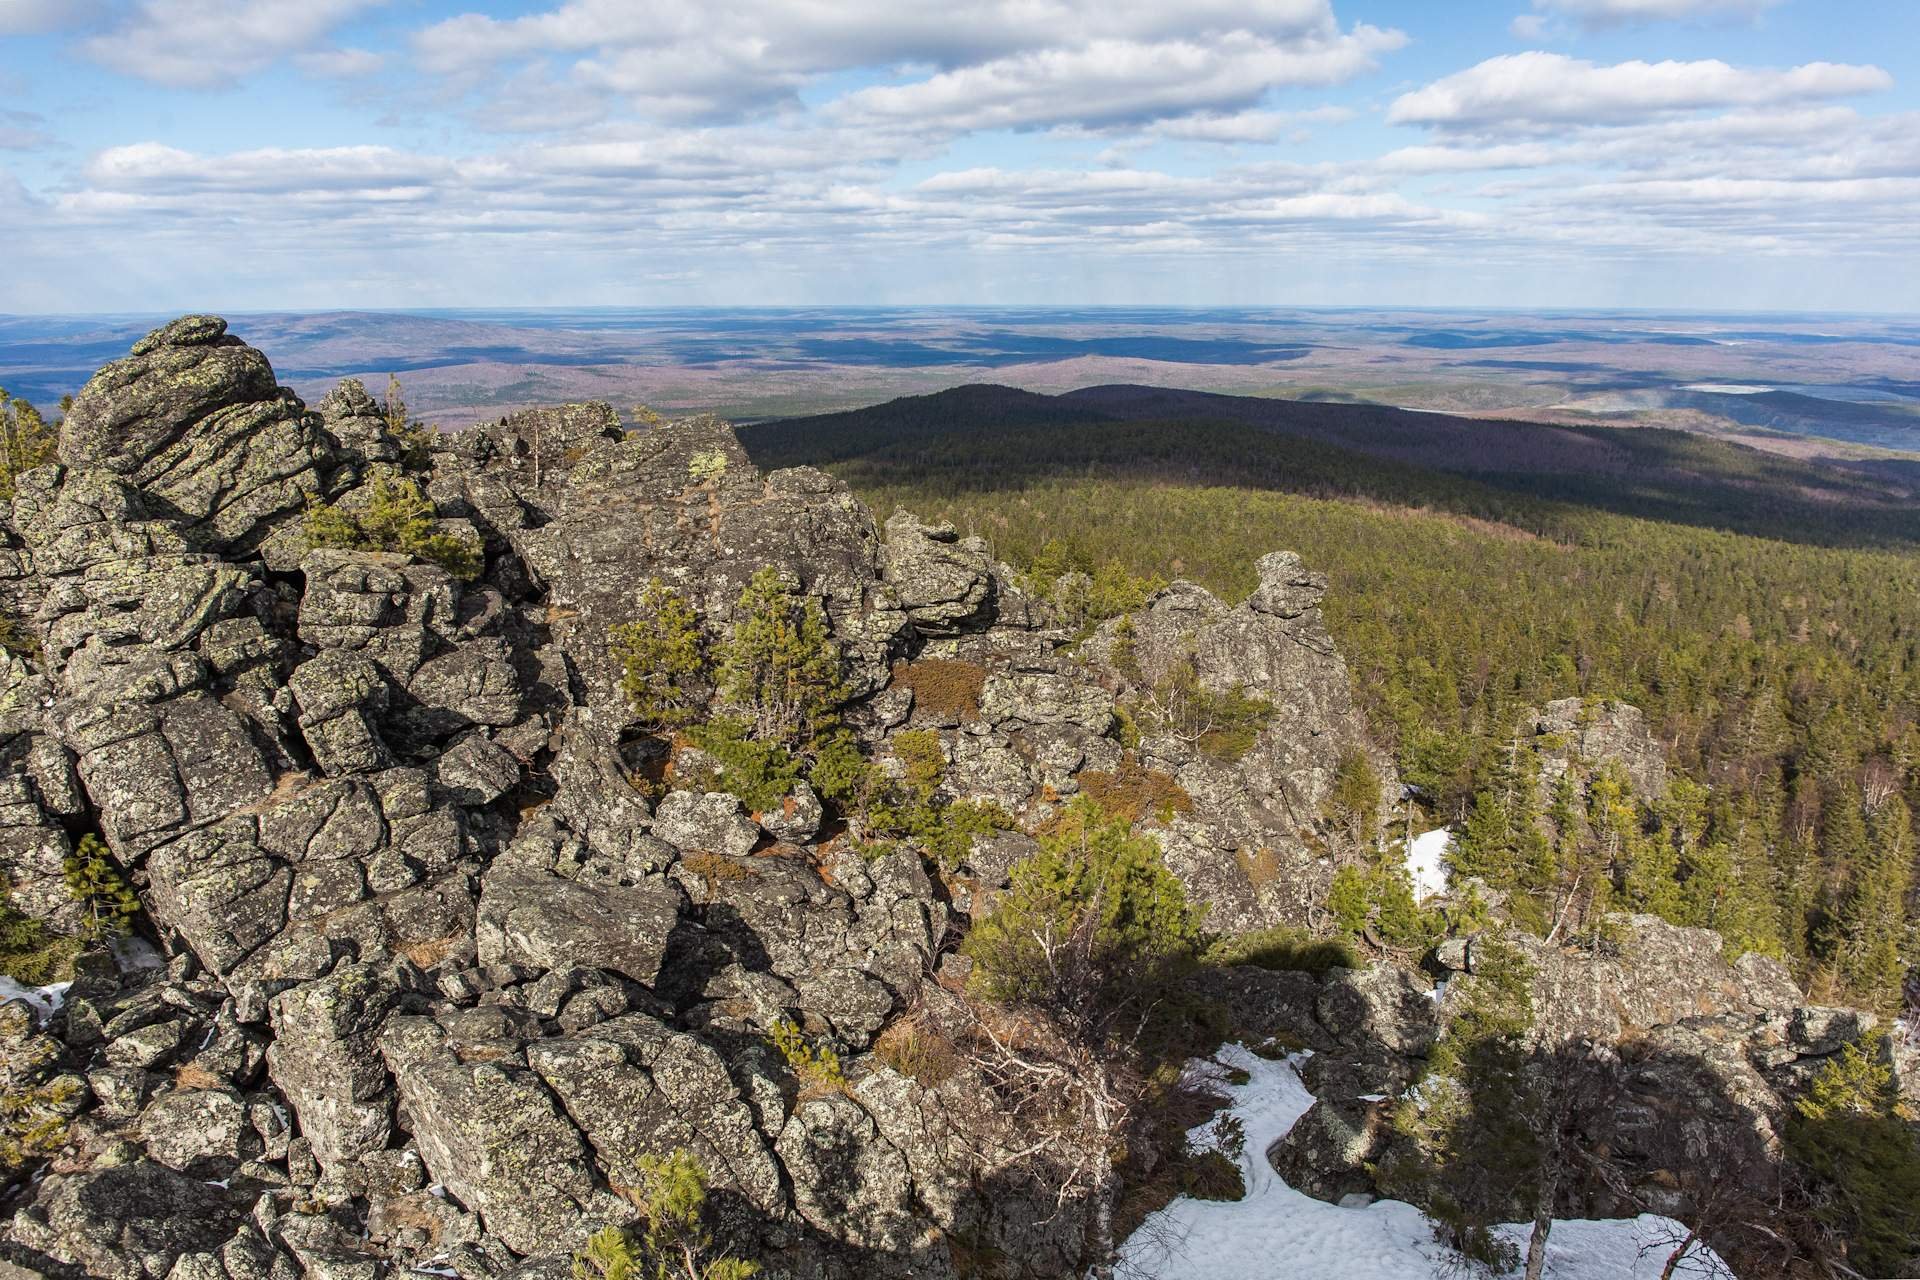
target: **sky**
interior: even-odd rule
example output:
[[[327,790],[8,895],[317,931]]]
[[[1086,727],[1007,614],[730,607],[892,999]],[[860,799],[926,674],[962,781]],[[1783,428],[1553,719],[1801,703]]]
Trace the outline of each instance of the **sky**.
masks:
[[[1006,304],[1313,305],[1920,312],[1920,5],[1910,0],[532,0],[0,0],[0,311],[13,314],[416,307]]]

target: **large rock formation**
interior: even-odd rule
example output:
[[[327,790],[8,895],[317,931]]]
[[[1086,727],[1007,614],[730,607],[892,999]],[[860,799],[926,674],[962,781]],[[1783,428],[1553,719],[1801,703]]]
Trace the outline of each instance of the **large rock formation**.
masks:
[[[1082,646],[977,543],[899,512],[882,529],[840,484],[810,468],[761,474],[722,422],[701,417],[629,435],[604,405],[525,412],[436,442],[418,480],[446,529],[480,540],[486,562],[471,581],[397,552],[307,548],[300,517],[316,499],[354,505],[409,457],[364,388],[349,381],[309,412],[217,318],[187,317],[156,331],[88,384],[62,427],[59,461],[22,476],[0,531],[0,604],[26,618],[38,655],[0,655],[0,854],[14,906],[65,932],[80,923],[60,876],[78,833],[97,829],[143,900],[161,964],[118,968],[93,952],[50,1021],[7,1005],[0,1046],[8,1086],[41,1088],[68,1127],[41,1179],[13,1189],[0,1255],[52,1272],[155,1280],[366,1279],[415,1267],[468,1279],[557,1274],[589,1231],[634,1216],[627,1198],[644,1157],[691,1149],[711,1170],[724,1235],[782,1277],[953,1277],[957,1255],[1007,1258],[1033,1276],[1074,1272],[1081,1225],[1043,1190],[997,1168],[1025,1145],[968,1071],[918,1081],[871,1048],[938,970],[958,913],[997,888],[1038,829],[1083,791],[1133,811],[1221,931],[1300,919],[1326,882],[1314,830],[1342,755],[1372,752],[1318,609],[1325,583],[1286,553],[1261,560],[1259,590],[1238,607],[1178,582]],[[943,798],[998,805],[1016,828],[975,842],[958,867],[929,866],[910,849],[871,859],[802,783],[766,812],[751,812],[683,745],[663,790],[669,745],[637,733],[608,638],[654,577],[684,593],[714,632],[728,625],[744,582],[766,566],[821,606],[848,669],[845,719],[872,758],[894,768],[903,732],[931,734],[944,761]],[[1244,1025],[1290,1029],[1384,1088],[1432,1043],[1434,1005],[1420,981],[1391,967],[1326,981],[1244,972],[1225,988]],[[1273,711],[1232,759],[1166,734],[1125,746],[1118,712],[1185,662],[1205,689],[1264,697]],[[1579,1009],[1581,1024],[1697,1027],[1791,999],[1774,974],[1753,971],[1738,1009],[1695,998]],[[786,1021],[840,1054],[844,1088],[801,1079],[767,1040]],[[1840,1034],[1815,1010],[1781,1022],[1783,1042]],[[1607,981],[1638,983],[1630,958]]]

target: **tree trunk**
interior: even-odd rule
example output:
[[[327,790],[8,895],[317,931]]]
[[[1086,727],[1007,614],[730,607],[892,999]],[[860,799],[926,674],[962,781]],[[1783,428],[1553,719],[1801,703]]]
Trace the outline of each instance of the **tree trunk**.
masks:
[[[1536,1211],[1526,1257],[1525,1280],[1542,1280],[1546,1260],[1548,1239],[1552,1225],[1552,1205],[1549,1199],[1543,1201]]]
[[[1679,1264],[1694,1246],[1697,1238],[1697,1231],[1691,1230],[1667,1259],[1661,1273],[1660,1280],[1671,1280],[1675,1273]]]
[[[1091,1249],[1094,1260],[1088,1271],[1088,1280],[1114,1280],[1116,1251],[1113,1236],[1113,1219],[1115,1184],[1110,1147],[1103,1132],[1099,1137],[1100,1148],[1095,1157],[1092,1192],[1093,1214]]]

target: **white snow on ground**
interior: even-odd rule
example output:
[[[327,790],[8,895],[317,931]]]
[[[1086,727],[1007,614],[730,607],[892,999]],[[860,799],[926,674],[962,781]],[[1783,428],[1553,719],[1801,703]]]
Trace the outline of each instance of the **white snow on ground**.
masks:
[[[0,1004],[18,1001],[25,1003],[33,1012],[37,1020],[43,1022],[54,1014],[64,1004],[66,993],[71,984],[67,982],[57,983],[42,987],[27,987],[7,975],[0,975]]]
[[[1422,901],[1446,892],[1449,887],[1449,877],[1445,860],[1451,845],[1451,833],[1445,828],[1439,828],[1414,837],[1408,847],[1404,865],[1412,882],[1415,901]]]
[[[1265,1158],[1266,1151],[1293,1126],[1314,1100],[1297,1076],[1296,1059],[1270,1061],[1237,1044],[1223,1047],[1211,1063],[1196,1061],[1189,1070],[1207,1075],[1213,1088],[1232,1097],[1230,1111],[1243,1124],[1246,1141],[1240,1163],[1248,1194],[1237,1202],[1211,1202],[1180,1198],[1147,1219],[1123,1247],[1118,1274],[1131,1280],[1444,1280],[1464,1273],[1418,1210],[1402,1202],[1381,1201],[1359,1208],[1342,1208],[1309,1197],[1286,1186]],[[1552,1280],[1656,1280],[1672,1246],[1660,1244],[1676,1226],[1669,1220],[1647,1215],[1634,1220],[1557,1221],[1550,1235],[1546,1275]],[[1214,1120],[1188,1135],[1196,1149],[1213,1145]],[[1706,1275],[1705,1260],[1687,1259],[1680,1274]],[[1250,1082],[1236,1087],[1224,1078],[1232,1067],[1248,1072]],[[1528,1227],[1501,1228],[1524,1247]]]

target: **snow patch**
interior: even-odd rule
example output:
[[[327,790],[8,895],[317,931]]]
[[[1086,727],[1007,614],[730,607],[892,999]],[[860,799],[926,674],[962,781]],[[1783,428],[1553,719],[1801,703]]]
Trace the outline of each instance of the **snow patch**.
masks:
[[[1405,867],[1411,881],[1416,902],[1446,893],[1451,886],[1445,860],[1452,844],[1452,833],[1444,827],[1415,836],[1409,844],[1405,859]]]
[[[64,1004],[71,982],[62,982],[40,987],[27,987],[8,975],[0,975],[0,1004],[18,1001],[27,1005],[39,1022],[44,1022],[52,1017]]]
[[[1229,1111],[1243,1126],[1246,1142],[1239,1163],[1248,1193],[1236,1203],[1178,1198],[1148,1218],[1122,1247],[1117,1274],[1129,1280],[1424,1280],[1460,1274],[1459,1260],[1435,1239],[1430,1222],[1412,1205],[1386,1199],[1343,1207],[1316,1200],[1287,1186],[1266,1159],[1266,1152],[1288,1132],[1314,1101],[1295,1069],[1302,1056],[1273,1062],[1237,1044],[1224,1046],[1212,1061],[1194,1060],[1188,1076],[1231,1098]],[[1633,1220],[1557,1220],[1551,1233],[1545,1274],[1551,1280],[1656,1280],[1675,1241],[1684,1233],[1671,1220],[1644,1214]],[[1205,1150],[1215,1141],[1215,1119],[1189,1131],[1189,1144]],[[1499,1231],[1524,1246],[1529,1225],[1505,1225]],[[1704,1271],[1705,1261],[1689,1257],[1680,1272]],[[1233,1085],[1229,1072],[1245,1071],[1247,1083]]]

